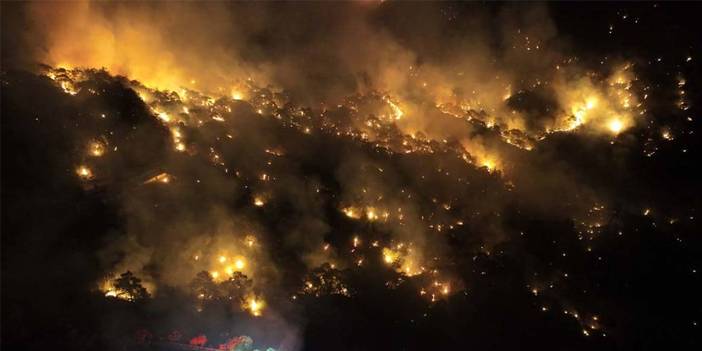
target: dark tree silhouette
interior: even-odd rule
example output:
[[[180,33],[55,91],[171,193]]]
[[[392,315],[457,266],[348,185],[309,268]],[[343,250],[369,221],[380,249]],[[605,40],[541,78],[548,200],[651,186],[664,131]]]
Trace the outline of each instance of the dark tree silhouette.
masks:
[[[253,285],[253,281],[244,274],[237,271],[228,279],[219,284],[220,296],[224,299],[238,301],[242,302],[247,294],[249,293]]]
[[[116,296],[121,298],[125,298],[131,301],[136,301],[146,299],[150,297],[148,292],[142,285],[140,279],[135,276],[131,271],[127,271],[121,274],[120,277],[115,279],[113,283],[116,291]]]
[[[190,284],[190,289],[192,294],[199,299],[210,300],[219,298],[219,292],[217,286],[212,277],[210,273],[206,271],[200,271],[195,277]]]

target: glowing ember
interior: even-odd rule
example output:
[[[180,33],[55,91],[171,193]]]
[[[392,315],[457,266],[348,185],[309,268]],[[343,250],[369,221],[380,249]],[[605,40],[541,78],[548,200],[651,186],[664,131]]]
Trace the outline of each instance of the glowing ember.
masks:
[[[166,184],[170,183],[171,180],[171,176],[167,173],[161,173],[151,178],[144,182],[144,184],[159,183]]]
[[[494,161],[490,160],[483,160],[482,165],[488,169],[488,171],[492,171],[495,169],[495,165]]]
[[[384,99],[388,104],[391,108],[395,120],[400,120],[404,115],[404,113],[397,104],[392,101],[389,97],[384,97]]]
[[[342,211],[347,217],[354,219],[359,219],[360,217],[360,213],[359,215],[358,210],[352,207],[349,207],[342,209]]]
[[[591,97],[586,100],[586,109],[589,110],[593,109],[597,104],[597,100],[595,97]]]
[[[250,297],[248,298],[247,298],[244,305],[244,309],[248,310],[251,315],[256,316],[256,317],[261,316],[262,312],[265,306],[265,302],[259,297]]]
[[[81,179],[85,180],[89,180],[93,178],[93,173],[91,169],[86,166],[82,165],[78,167],[77,166],[76,173]]]
[[[247,235],[244,240],[247,246],[251,248],[252,247],[254,246],[256,242],[256,238],[252,235]]]
[[[239,258],[238,257],[235,261],[234,265],[237,270],[241,271],[245,266],[245,262],[243,259]]]
[[[619,119],[618,118],[614,118],[608,122],[608,127],[611,132],[615,134],[618,134],[623,130],[624,126],[623,122]]]
[[[166,123],[171,121],[171,117],[166,113],[165,112],[161,112],[157,114],[157,117],[164,122],[166,122]]]
[[[369,221],[373,221],[378,219],[379,218],[377,213],[375,209],[373,208],[368,208],[366,211],[366,217]]]
[[[397,261],[399,257],[399,253],[396,252],[388,248],[383,248],[382,252],[384,261],[388,264],[392,264],[396,262]]]
[[[88,148],[88,154],[94,157],[99,157],[105,154],[106,148],[104,144],[98,141],[94,141],[89,143]]]
[[[231,95],[232,99],[237,100],[242,100],[244,99],[243,94],[239,91],[232,91]]]

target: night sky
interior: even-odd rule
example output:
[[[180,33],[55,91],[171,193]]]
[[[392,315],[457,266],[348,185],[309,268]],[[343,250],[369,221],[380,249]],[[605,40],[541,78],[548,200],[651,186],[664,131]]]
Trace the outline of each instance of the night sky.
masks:
[[[2,3],[1,129],[2,133],[2,348],[9,350],[177,350],[188,344],[230,350],[600,350],[697,349],[702,345],[701,126],[702,78],[698,3],[413,3],[397,1],[234,3],[81,2]]]

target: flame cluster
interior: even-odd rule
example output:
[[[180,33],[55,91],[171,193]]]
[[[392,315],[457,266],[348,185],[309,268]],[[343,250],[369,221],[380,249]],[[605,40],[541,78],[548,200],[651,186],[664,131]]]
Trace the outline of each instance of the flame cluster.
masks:
[[[189,143],[187,132],[208,123],[227,123],[232,116],[233,107],[239,104],[248,104],[262,117],[276,119],[303,134],[318,132],[358,141],[392,154],[433,154],[452,151],[467,163],[495,177],[509,175],[509,158],[502,154],[505,147],[529,152],[550,133],[592,133],[614,137],[635,126],[645,111],[634,90],[636,79],[631,65],[624,65],[607,78],[598,78],[594,75],[555,83],[560,110],[555,112],[555,120],[540,130],[522,128],[518,111],[504,116],[507,107],[491,108],[475,99],[431,102],[428,106],[440,118],[456,123],[468,133],[480,130],[504,145],[499,148],[482,138],[460,136],[450,131],[437,132],[425,126],[421,112],[427,109],[412,101],[403,101],[401,94],[374,92],[348,97],[344,104],[316,111],[294,106],[279,93],[273,94],[269,88],[258,88],[251,78],[218,93],[206,94],[185,86],[171,91],[162,91],[134,81],[128,82],[149,108],[155,120],[169,130],[174,152],[192,155],[197,153],[206,154],[210,163],[224,172],[241,178],[239,171],[230,169],[215,146],[203,149]],[[433,302],[454,294],[460,284],[445,277],[435,260],[426,260],[421,246],[406,240],[366,240],[359,235],[352,237],[350,254],[346,259],[350,266],[363,267],[368,254],[378,255],[380,261],[400,275],[400,280],[387,283],[391,288],[408,279],[422,282],[418,294]],[[339,207],[341,214],[355,222],[381,226],[395,224],[404,227],[407,215],[397,204],[385,200],[386,194],[362,188],[357,197]],[[255,273],[254,261],[247,251],[257,245],[255,236],[247,236],[241,249],[199,253],[192,258],[208,271],[214,282],[224,282],[238,272],[250,275]],[[300,293],[313,296],[330,295],[351,296],[351,287],[347,286],[333,263],[329,271],[313,273],[304,279]],[[79,87],[87,75],[84,70],[48,69],[46,75],[69,95],[93,94]],[[275,200],[272,189],[277,181],[276,173],[263,169],[253,179],[259,185],[251,194],[250,205],[262,209]],[[462,218],[443,221],[433,214],[421,220],[428,222],[423,230],[440,232],[463,225]],[[84,157],[98,158],[107,154],[110,141],[105,138],[96,138],[88,141]],[[265,307],[263,295],[247,295],[240,307],[259,317]],[[143,184],[169,184],[176,178],[165,171],[144,179]],[[87,163],[76,166],[76,175],[86,182],[95,178],[95,171]],[[270,146],[263,151],[271,160],[287,156],[283,148]],[[433,198],[436,212],[447,213],[452,210],[451,201]],[[347,122],[328,117],[338,110],[348,111],[350,118]],[[511,87],[508,95],[495,99],[505,104],[514,96]],[[450,177],[450,171],[439,168],[436,173]],[[105,293],[119,297],[118,293],[108,289]],[[403,193],[407,200],[411,200],[411,194]],[[234,139],[233,134],[227,134],[227,139]]]

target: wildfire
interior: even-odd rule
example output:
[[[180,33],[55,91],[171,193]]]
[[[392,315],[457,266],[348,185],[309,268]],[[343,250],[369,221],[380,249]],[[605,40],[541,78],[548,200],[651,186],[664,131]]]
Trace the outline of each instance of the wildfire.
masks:
[[[88,149],[88,154],[91,156],[95,157],[99,157],[103,155],[105,153],[106,149],[105,145],[101,142],[97,141],[94,141],[90,142],[87,149]]]
[[[78,92],[72,84],[66,81],[62,81],[61,83],[60,81],[60,86],[63,90],[66,93],[70,95],[76,95]]]
[[[595,97],[591,97],[586,100],[586,104],[585,106],[586,110],[590,110],[594,108],[597,104],[597,98]]]
[[[474,252],[476,244],[509,237],[523,223],[515,219],[541,209],[556,209],[559,219],[576,210],[592,196],[618,187],[580,186],[579,163],[560,162],[564,148],[585,154],[639,126],[634,143],[649,137],[651,144],[667,139],[666,147],[689,146],[692,130],[677,123],[677,119],[696,117],[692,112],[668,119],[670,131],[645,121],[644,92],[665,96],[655,84],[642,90],[631,65],[611,66],[617,55],[607,55],[599,65],[580,66],[582,60],[569,53],[550,51],[561,45],[548,45],[549,55],[521,62],[511,49],[507,60],[492,60],[479,52],[453,57],[440,40],[427,45],[395,45],[396,36],[383,34],[382,41],[368,39],[383,55],[380,61],[370,50],[341,51],[344,63],[337,66],[354,68],[353,74],[326,74],[327,65],[312,71],[287,56],[295,47],[268,45],[267,21],[256,21],[255,33],[236,32],[230,45],[212,45],[231,25],[213,25],[206,33],[176,38],[158,32],[159,22],[183,29],[179,19],[197,19],[165,11],[163,20],[142,11],[123,11],[134,19],[126,21],[85,15],[72,22],[72,11],[58,11],[59,16],[47,16],[66,28],[54,28],[41,43],[49,63],[68,61],[71,67],[106,67],[111,73],[98,76],[119,75],[120,93],[129,92],[130,100],[92,96],[112,92],[111,84],[92,84],[89,69],[48,69],[54,92],[74,108],[87,107],[59,124],[78,129],[69,135],[80,135],[64,173],[88,189],[95,179],[116,182],[105,186],[109,208],[136,215],[127,222],[133,235],[221,228],[219,221],[232,220],[234,228],[255,228],[258,236],[227,233],[226,246],[210,247],[210,240],[194,250],[189,235],[171,235],[167,244],[155,239],[137,241],[153,251],[154,276],[175,284],[172,247],[188,245],[182,256],[190,268],[206,272],[223,287],[244,273],[274,272],[256,282],[256,289],[280,276],[325,262],[334,262],[345,270],[333,272],[341,279],[348,271],[365,272],[379,269],[421,288],[420,294],[433,302],[461,288],[462,281],[439,269],[463,270],[471,257],[450,259],[458,253]],[[532,35],[531,24],[515,21],[519,26],[499,39],[509,49],[511,36],[530,34],[529,50],[538,48],[536,40],[550,39],[541,26]],[[260,317],[267,302],[247,291],[237,296],[235,306]],[[665,207],[651,202],[642,214],[661,228]],[[687,109],[695,91],[685,93],[686,79],[678,78],[679,109]],[[313,89],[306,79],[319,76],[345,78],[324,92],[324,102],[314,98],[319,90],[337,79],[315,79]],[[578,285],[532,291],[539,298],[576,289]],[[263,70],[270,81],[243,82],[241,74]],[[333,280],[302,280],[311,295]],[[595,221],[582,221],[591,228],[608,228],[610,213]],[[440,50],[438,60],[412,51],[414,47]],[[104,296],[128,299],[133,298],[109,285]],[[137,145],[155,124],[161,132],[150,142]],[[583,164],[606,165],[612,153],[602,151],[596,161]],[[271,305],[283,293],[263,290]],[[150,124],[139,124],[143,108],[148,110]],[[160,139],[165,137],[168,155],[160,154]],[[686,72],[692,67],[679,66],[665,73]],[[127,251],[128,259],[141,258],[137,249]],[[557,56],[558,71],[545,70]],[[110,12],[114,6],[82,6]],[[167,43],[184,43],[188,49],[166,47]],[[392,67],[360,67],[381,65],[390,56]],[[597,248],[584,233],[581,243]],[[347,294],[345,284],[329,290]],[[93,111],[104,112],[112,117],[101,120]],[[481,255],[471,267],[479,274]],[[129,89],[134,89],[145,104],[138,103]],[[293,82],[292,86],[273,86],[278,82]],[[506,61],[524,70],[504,67]],[[568,245],[554,241],[554,250]],[[460,251],[445,249],[463,243]],[[554,270],[568,266],[554,261]],[[607,192],[603,199],[620,199]],[[277,59],[257,61],[272,54]],[[141,182],[152,185],[130,189]],[[689,47],[676,55],[688,56]],[[369,32],[379,26],[361,26]],[[202,22],[192,20],[192,30]],[[248,60],[238,60],[240,50]],[[143,25],[142,17],[154,24]]]
[[[237,258],[234,263],[234,267],[239,271],[241,271],[245,266],[245,261],[241,258]]]
[[[631,82],[636,79],[630,69],[631,65],[624,65],[616,70],[607,78],[599,81],[589,78],[585,78],[573,83],[566,83],[559,92],[560,98],[569,108],[570,116],[563,116],[552,131],[572,131],[583,126],[591,126],[593,130],[615,134],[619,134],[626,128],[634,124],[634,114],[640,107],[637,96],[633,92]]]
[[[388,97],[387,96],[382,99],[387,102],[390,107],[392,111],[393,117],[396,120],[400,120],[404,115],[404,113],[400,107]]]
[[[359,211],[357,208],[351,207],[345,207],[347,208],[343,208],[342,211],[347,217],[354,219],[359,219],[360,217]]]
[[[94,177],[93,173],[91,169],[84,165],[83,165],[76,167],[76,173],[81,179],[85,180],[89,180],[93,178]]]
[[[614,134],[618,134],[623,130],[624,126],[623,122],[618,118],[614,118],[609,121],[607,127],[608,125],[609,130]]]
[[[167,113],[163,112],[159,112],[158,114],[157,112],[157,117],[162,121],[166,123],[170,122],[171,121],[171,117]]]
[[[399,258],[399,253],[388,248],[383,248],[382,252],[384,261],[388,264],[392,264],[396,262]]]
[[[414,111],[417,106],[411,98],[401,104],[389,94],[371,93],[339,107],[354,111],[350,118],[356,120],[348,126],[329,118],[320,118],[323,123],[316,123],[315,115],[302,107],[294,107],[290,113],[284,112],[265,89],[221,88],[219,93],[209,96],[190,88],[178,90],[177,95],[140,86],[137,90],[150,109],[153,118],[169,129],[173,148],[194,157],[202,152],[196,128],[212,121],[225,122],[232,111],[232,100],[248,100],[237,104],[248,104],[263,118],[276,118],[308,134],[313,130],[354,139],[390,153],[429,154],[452,150],[451,137],[416,126],[404,127],[416,118],[406,118],[406,111]],[[498,106],[490,106],[476,97],[456,99],[452,102],[430,101],[429,105],[434,106],[453,122],[470,123],[503,142],[523,150],[530,150],[550,132],[579,133],[583,131],[617,135],[636,124],[637,98],[631,88],[632,74],[625,69],[606,77],[588,76],[578,81],[555,82],[558,106],[553,121],[542,131],[530,131],[516,110],[509,119],[500,115],[505,111]],[[413,279],[422,285],[420,294],[434,301],[448,295],[455,289],[434,267],[439,266],[425,256],[424,247],[412,246],[412,242],[391,244],[378,237],[366,236],[362,239],[368,239],[369,246],[357,236],[352,237],[351,257],[339,257],[337,263],[359,266],[373,264],[373,260],[365,261],[366,250],[380,250],[382,261],[402,279]],[[273,166],[242,177],[232,164],[225,164],[229,158],[219,143],[237,141],[232,131],[228,131],[210,145],[210,162],[230,174],[234,173],[243,182],[248,179],[267,189],[257,189],[249,205],[261,208],[272,198],[276,183],[282,178]],[[206,265],[212,279],[217,282],[227,281],[232,275],[259,264],[251,249],[258,244],[254,235],[246,235],[239,243],[244,251],[216,251],[220,256],[195,256],[196,264]],[[461,141],[458,153],[472,168],[482,168],[491,173],[510,169],[508,154],[484,139],[471,137]],[[352,201],[353,206],[342,207],[340,211],[348,218],[367,222],[386,221],[390,218],[390,202],[384,202],[381,190],[374,194],[364,188]],[[429,205],[442,212],[421,213],[423,224],[439,233],[464,222],[440,218],[461,211],[461,203],[437,195]],[[317,297],[323,288],[341,295],[349,294],[343,283],[328,289],[325,284],[335,280],[325,278],[305,280],[305,291]],[[49,73],[56,84],[69,94],[77,94],[74,82],[80,71],[63,74]],[[254,316],[260,316],[266,304],[260,297],[249,295],[241,306]],[[269,167],[286,154],[282,146],[266,144],[262,151]],[[108,140],[89,141],[87,149],[88,156],[101,157],[107,150]],[[93,171],[84,164],[76,168],[76,174],[83,180],[93,179]],[[162,172],[144,182],[169,184],[174,177]],[[505,106],[519,93],[509,90],[507,94],[493,97]],[[401,210],[391,212],[399,223],[411,215]],[[436,172],[443,177],[461,177],[441,166]],[[328,262],[336,252],[326,243],[323,247]],[[108,289],[104,295],[125,298],[120,292]],[[392,171],[377,166],[378,174],[385,176]],[[372,100],[373,107],[364,109],[362,99]],[[666,129],[660,137],[670,140],[673,136]],[[387,131],[397,127],[397,136]],[[218,127],[227,128],[226,123]]]
[[[121,299],[126,300],[128,301],[133,299],[130,295],[123,292],[118,292],[115,288],[111,288],[106,292],[105,293],[104,297],[112,297]]]
[[[449,295],[451,290],[450,283],[448,282],[442,282],[435,280],[427,287],[420,290],[420,295],[428,295],[431,302],[436,302],[439,298],[445,297]]]
[[[368,208],[366,211],[366,216],[369,221],[373,221],[378,219],[378,215],[376,209],[374,208]]]
[[[249,296],[245,301],[243,308],[249,312],[252,315],[257,317],[262,315],[262,312],[265,307],[265,301],[259,297],[253,296]]]
[[[494,161],[493,161],[489,159],[486,159],[482,161],[482,166],[486,167],[489,172],[490,172],[494,171],[496,166]]]
[[[237,90],[233,90],[231,94],[232,99],[237,100],[244,100],[244,96],[242,92]]]
[[[112,278],[104,280],[99,283],[99,290],[103,293],[105,297],[114,298],[127,301],[133,301],[139,297],[134,295],[129,291],[117,287],[116,280],[121,277],[119,275]],[[153,284],[142,282],[144,291],[147,295],[153,292],[154,288]],[[140,294],[137,291],[136,294]]]
[[[389,219],[390,213],[372,206],[368,206],[366,207],[348,207],[341,209],[342,213],[349,218],[354,219],[360,219],[364,217],[371,222],[375,221],[381,218],[385,220]]]
[[[114,286],[112,279],[107,279],[101,284],[100,289],[104,294],[105,298],[106,297],[116,298],[129,301],[133,299],[127,292],[119,290]]]
[[[252,235],[247,235],[244,240],[244,241],[249,248],[250,248],[254,246],[256,242],[256,238]]]
[[[416,264],[421,258],[417,251],[413,248],[411,244],[408,245],[401,243],[394,246],[394,248],[384,247],[381,251],[383,261],[394,268],[397,272],[409,277],[419,275],[425,272],[425,268]]]
[[[144,184],[158,183],[169,184],[171,180],[171,176],[167,173],[161,173],[151,178],[144,182]]]
[[[186,146],[185,145],[182,141],[182,134],[180,130],[177,126],[174,126],[170,128],[171,135],[174,145],[176,151],[182,152],[186,150]]]

